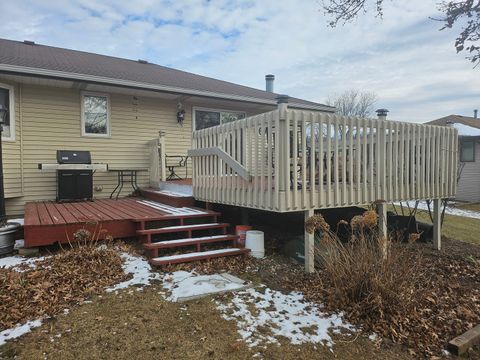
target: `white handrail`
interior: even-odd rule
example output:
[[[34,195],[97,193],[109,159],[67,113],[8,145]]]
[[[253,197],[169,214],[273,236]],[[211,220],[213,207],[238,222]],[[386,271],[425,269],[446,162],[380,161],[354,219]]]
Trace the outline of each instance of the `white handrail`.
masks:
[[[283,212],[300,210],[370,204],[378,200],[391,201],[414,200],[454,197],[456,189],[457,134],[455,129],[447,127],[343,116],[325,113],[294,110],[281,106],[277,110],[194,132],[192,154],[202,154],[193,159],[193,194],[200,200]]]

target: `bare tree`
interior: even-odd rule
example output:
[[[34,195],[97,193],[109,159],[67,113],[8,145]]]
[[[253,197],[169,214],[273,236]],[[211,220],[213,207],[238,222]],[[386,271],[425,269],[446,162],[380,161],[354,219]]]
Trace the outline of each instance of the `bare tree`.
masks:
[[[327,98],[327,104],[336,107],[338,114],[348,116],[370,117],[372,115],[377,98],[376,94],[374,92],[362,91],[355,89],[349,89],[340,94],[332,95]]]
[[[476,45],[480,40],[480,0],[442,0],[437,5],[437,9],[443,13],[443,17],[434,20],[443,22],[444,26],[440,30],[453,28],[454,24],[461,24],[462,30],[455,40],[455,47],[458,53],[465,50],[469,54],[466,58],[472,62],[475,68],[480,62],[480,46]],[[334,27],[338,25],[342,25],[355,19],[361,13],[367,13],[371,7],[377,16],[382,18],[384,0],[323,0],[323,6],[325,13],[332,18],[330,26]]]

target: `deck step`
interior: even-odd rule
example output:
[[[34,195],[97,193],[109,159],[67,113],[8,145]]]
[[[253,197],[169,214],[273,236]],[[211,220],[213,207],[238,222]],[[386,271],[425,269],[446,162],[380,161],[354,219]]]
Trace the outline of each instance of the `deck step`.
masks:
[[[153,243],[148,243],[144,244],[144,249],[153,249],[170,248],[201,244],[230,241],[236,241],[239,237],[235,235],[216,235],[214,236],[210,236],[194,238],[188,238],[172,240],[162,241],[157,242]]]
[[[194,205],[195,199],[190,195],[168,190],[159,190],[151,188],[141,188],[140,191],[141,195],[147,199],[155,201],[172,206],[177,207],[189,207]]]
[[[183,232],[188,232],[197,230],[220,229],[225,229],[230,225],[227,223],[207,223],[205,224],[184,225],[172,226],[158,228],[141,230],[137,230],[137,234],[141,235],[154,234],[170,233]]]
[[[168,256],[158,257],[150,259],[150,263],[153,265],[164,265],[202,260],[211,258],[228,256],[239,255],[247,253],[251,250],[250,249],[240,248],[225,248],[227,249],[211,250],[212,251],[196,252],[183,254]]]

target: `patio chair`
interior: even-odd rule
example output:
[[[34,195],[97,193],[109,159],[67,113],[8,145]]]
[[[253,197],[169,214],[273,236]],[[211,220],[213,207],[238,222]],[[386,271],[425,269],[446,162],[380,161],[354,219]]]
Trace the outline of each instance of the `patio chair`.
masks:
[[[185,178],[187,177],[188,171],[187,164],[188,160],[188,156],[178,155],[170,155],[166,154],[165,156],[166,160],[166,166],[169,172],[169,175],[166,180],[181,180],[185,179],[181,177],[177,174],[178,169],[181,168],[185,168]]]

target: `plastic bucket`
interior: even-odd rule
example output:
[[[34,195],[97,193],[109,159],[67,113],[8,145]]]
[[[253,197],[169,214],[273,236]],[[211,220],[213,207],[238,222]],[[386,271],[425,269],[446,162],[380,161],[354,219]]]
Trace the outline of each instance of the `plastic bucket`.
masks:
[[[248,231],[252,229],[252,227],[247,225],[237,225],[235,229],[236,230],[236,234],[239,238],[238,241],[238,245],[241,247],[245,247],[246,234],[247,232]]]
[[[9,253],[14,250],[15,240],[15,234],[21,226],[19,223],[10,222],[4,227],[0,228],[0,253],[1,255]]]
[[[251,255],[256,258],[263,258],[265,254],[264,245],[264,232],[255,230],[251,230],[246,232],[246,238],[245,247],[251,250]]]

